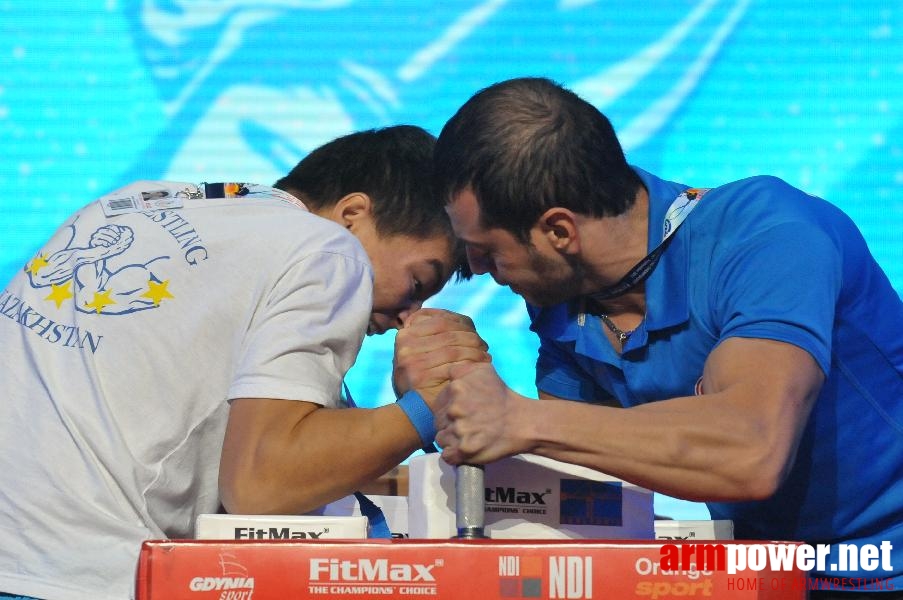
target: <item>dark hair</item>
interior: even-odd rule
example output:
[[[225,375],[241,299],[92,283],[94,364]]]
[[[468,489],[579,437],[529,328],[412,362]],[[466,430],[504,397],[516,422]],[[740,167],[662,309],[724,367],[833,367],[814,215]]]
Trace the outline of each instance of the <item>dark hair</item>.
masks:
[[[332,206],[344,196],[356,192],[367,194],[371,200],[375,227],[378,234],[384,237],[403,235],[421,239],[442,235],[455,238],[442,200],[434,192],[432,181],[432,156],[436,138],[422,128],[410,124],[389,127],[355,132],[335,139],[315,149],[302,159],[287,175],[276,182],[274,187],[296,195],[311,208],[317,210]],[[462,247],[456,241],[454,270],[460,280],[471,276]]]
[[[619,215],[632,205],[642,182],[627,162],[611,123],[597,108],[555,82],[542,78],[518,78],[495,84],[480,91],[470,98],[445,125],[439,136],[434,155],[435,183],[439,196],[447,202],[464,189],[470,188],[479,203],[483,227],[504,229],[526,242],[529,231],[543,212],[554,206],[565,207],[577,213],[597,217]]]

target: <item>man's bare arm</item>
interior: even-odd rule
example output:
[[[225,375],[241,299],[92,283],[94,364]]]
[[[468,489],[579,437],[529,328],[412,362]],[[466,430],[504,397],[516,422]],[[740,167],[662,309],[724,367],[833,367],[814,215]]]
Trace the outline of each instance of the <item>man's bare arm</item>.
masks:
[[[295,514],[307,512],[353,492],[364,483],[374,480],[396,466],[420,446],[419,437],[410,422],[397,405],[390,405],[374,409],[334,409],[307,402],[269,399],[235,399],[232,404],[223,448],[219,482],[223,506],[232,514]]]
[[[653,402],[624,410],[576,402],[548,400],[539,403],[516,394],[499,381],[493,370],[482,365],[468,368],[440,394],[437,442],[444,447],[443,456],[452,463],[470,462],[485,463],[507,455],[528,452],[593,468],[669,495],[696,500],[752,500],[771,496],[791,468],[801,434],[823,381],[823,374],[810,355],[796,346],[770,340],[730,338],[713,351],[706,364],[703,384],[707,394]]]
[[[224,507],[231,513],[265,514],[306,512],[350,493],[388,472],[423,444],[411,422],[397,404],[374,409],[324,408],[311,402],[247,398],[233,400],[224,442],[220,472],[220,488]],[[473,333],[473,324],[468,318],[445,311],[425,310],[419,319],[413,319],[397,336],[394,383],[398,395],[412,389],[421,394],[428,406],[432,406],[438,393],[447,384],[452,366],[489,360],[485,343]],[[403,341],[406,337],[411,341],[410,347]]]

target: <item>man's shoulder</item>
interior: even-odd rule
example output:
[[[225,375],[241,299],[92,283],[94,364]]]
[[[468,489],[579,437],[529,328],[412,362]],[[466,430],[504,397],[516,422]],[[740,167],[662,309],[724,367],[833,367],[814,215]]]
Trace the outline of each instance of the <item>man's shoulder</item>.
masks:
[[[772,194],[810,196],[810,195],[777,176],[764,174],[751,176],[719,185],[711,189],[709,193],[713,196],[734,195],[739,195],[755,197],[764,197]]]
[[[274,248],[281,244],[290,252],[304,255],[312,253],[328,253],[342,255],[356,260],[369,261],[363,247],[357,237],[346,228],[335,222],[305,210],[294,207],[280,201],[269,206],[267,210],[257,210],[243,215],[238,221],[246,220],[244,225],[252,229],[260,244]]]
[[[709,218],[722,221],[731,230],[743,230],[749,226],[766,229],[782,223],[817,223],[842,217],[841,211],[829,202],[792,185],[779,177],[768,175],[757,175],[724,184],[710,189],[699,203],[697,224]]]

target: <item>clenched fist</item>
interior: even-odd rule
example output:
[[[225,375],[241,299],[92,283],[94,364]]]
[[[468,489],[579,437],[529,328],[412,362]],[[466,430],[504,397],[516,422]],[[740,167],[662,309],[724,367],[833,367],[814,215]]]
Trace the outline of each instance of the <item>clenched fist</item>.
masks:
[[[468,316],[440,309],[421,309],[410,316],[396,336],[393,364],[393,385],[398,396],[411,389],[417,390],[431,406],[436,396],[449,381],[451,369],[456,365],[491,361],[487,344],[476,332],[473,322]]]

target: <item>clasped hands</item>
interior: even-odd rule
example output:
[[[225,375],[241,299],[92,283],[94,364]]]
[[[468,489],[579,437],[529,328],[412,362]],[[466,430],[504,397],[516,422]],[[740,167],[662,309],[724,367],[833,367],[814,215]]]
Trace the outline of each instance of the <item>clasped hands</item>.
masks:
[[[398,396],[411,389],[420,393],[433,412],[437,432],[436,441],[442,448],[442,458],[451,464],[472,463],[481,464],[515,453],[506,441],[507,406],[514,393],[501,381],[492,365],[487,343],[477,334],[472,320],[467,316],[440,309],[421,309],[408,317],[396,336],[393,364],[393,385]]]

